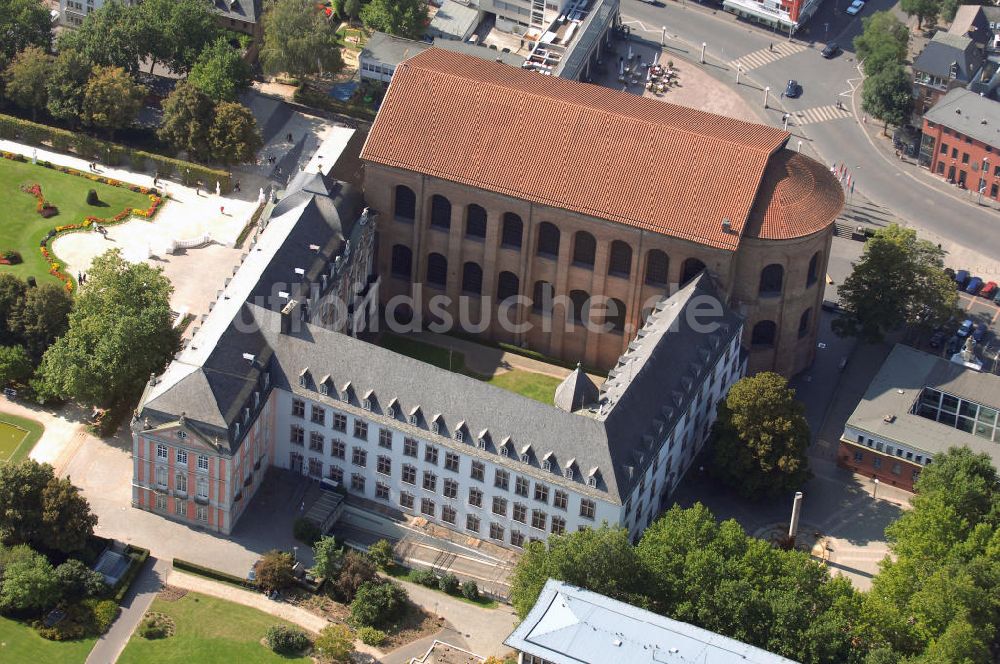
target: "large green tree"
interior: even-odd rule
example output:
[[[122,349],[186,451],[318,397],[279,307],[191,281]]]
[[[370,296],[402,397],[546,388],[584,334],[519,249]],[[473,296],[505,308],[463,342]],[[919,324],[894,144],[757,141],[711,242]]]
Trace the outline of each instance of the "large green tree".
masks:
[[[302,76],[323,72],[337,72],[343,64],[334,24],[319,10],[311,0],[275,0],[263,15],[264,41],[260,54],[260,59],[267,73],[286,72],[293,76]]]
[[[786,379],[776,373],[762,372],[736,382],[719,406],[717,419],[713,427],[714,473],[744,496],[753,499],[775,495],[800,487],[810,476],[806,454],[810,433],[804,414],[804,406],[794,398],[795,391],[788,387]]]
[[[0,0],[0,35],[4,35],[0,42],[0,66],[4,67],[14,58],[15,54],[30,46],[37,46],[47,51],[51,47],[52,35],[52,28],[49,10],[41,0]]]
[[[82,118],[85,124],[104,129],[109,132],[109,136],[113,139],[115,131],[131,126],[141,109],[147,89],[135,83],[125,70],[117,67],[107,67],[97,66],[94,70],[85,88],[82,109]]]
[[[863,32],[853,40],[858,60],[864,63],[865,72],[870,75],[875,73],[890,65],[900,65],[906,60],[909,35],[909,31],[905,24],[889,11],[882,11],[863,18]]]
[[[427,26],[428,16],[427,3],[423,0],[370,0],[360,11],[360,17],[363,24],[370,31],[376,30],[403,37],[420,40]]]
[[[10,324],[12,318],[19,307],[27,287],[25,282],[12,273],[6,272],[0,272],[0,344],[12,344],[20,340]]]
[[[108,407],[137,398],[151,374],[160,372],[177,349],[178,335],[173,328],[169,300],[173,288],[160,269],[141,263],[128,263],[117,249],[95,258],[88,274],[88,286],[80,295],[70,316],[68,331],[45,352],[39,371],[50,392],[92,406]]]
[[[209,139],[212,157],[225,165],[251,162],[262,146],[263,142],[254,117],[249,108],[237,102],[221,102],[216,106],[214,120],[209,132]]]
[[[330,579],[336,578],[343,563],[344,557],[344,548],[338,545],[334,537],[324,536],[313,545],[313,553],[314,565],[311,571],[316,577]]]
[[[62,32],[58,40],[58,51],[74,50],[96,65],[121,68],[133,75],[139,71],[140,61],[148,54],[150,46],[150,27],[144,21],[137,7],[128,6],[121,0],[108,0],[103,6],[89,13],[80,27]]]
[[[215,101],[236,101],[238,94],[250,85],[252,78],[250,68],[238,50],[234,48],[225,38],[219,38],[200,53],[187,78],[188,82],[201,90]]]
[[[865,78],[862,90],[862,109],[876,119],[883,121],[883,133],[887,133],[888,125],[900,126],[906,124],[910,119],[913,109],[912,80],[901,65],[891,65]]]
[[[935,20],[942,9],[942,4],[941,0],[900,0],[899,7],[907,16],[916,16],[918,21],[916,29],[920,30],[925,22],[931,23]]]
[[[188,72],[196,62],[201,52],[219,36],[216,14],[211,5],[203,0],[144,0],[135,10],[148,31],[147,54],[154,62],[161,62],[176,72]]]
[[[67,331],[68,319],[73,303],[72,297],[64,288],[52,283],[46,283],[26,290],[17,307],[10,315],[9,325],[35,361],[39,361],[46,349]]]
[[[6,544],[26,544],[47,549],[69,552],[83,549],[98,519],[90,511],[89,505],[69,479],[55,477],[52,466],[28,460],[0,465],[0,541]]]
[[[3,569],[3,581],[0,590],[0,609],[10,611],[42,611],[53,607],[60,599],[59,583],[52,566],[43,555],[29,550],[15,560],[5,565]]]
[[[82,114],[85,88],[93,69],[93,64],[80,52],[73,49],[61,50],[53,62],[47,88],[48,97],[47,106],[50,115],[75,127],[79,122]]]
[[[177,150],[186,152],[189,158],[204,162],[210,159],[212,151],[209,138],[209,131],[215,118],[215,105],[208,95],[190,82],[181,81],[162,103],[163,117],[158,133],[159,137]]]
[[[87,541],[92,535],[97,522],[97,516],[92,513],[88,502],[77,487],[72,484],[69,478],[54,478],[47,483],[42,492],[42,521],[46,531],[43,535],[42,542],[47,548],[65,552],[79,551],[85,548]]]
[[[38,111],[46,108],[48,97],[48,86],[51,74],[52,58],[39,46],[29,46],[17,54],[4,72],[6,87],[6,96],[18,106],[31,111],[33,121],[37,119]]]
[[[5,387],[13,383],[25,383],[32,375],[34,367],[30,356],[21,344],[13,346],[0,346],[0,387]]]
[[[955,311],[958,298],[953,282],[943,271],[943,250],[930,242],[918,239],[915,230],[894,225],[878,230],[866,243],[861,259],[854,264],[853,271],[838,288],[838,294],[845,313],[833,321],[833,331],[842,336],[855,336],[866,342],[879,342],[886,333],[908,326],[933,326],[944,323]]]

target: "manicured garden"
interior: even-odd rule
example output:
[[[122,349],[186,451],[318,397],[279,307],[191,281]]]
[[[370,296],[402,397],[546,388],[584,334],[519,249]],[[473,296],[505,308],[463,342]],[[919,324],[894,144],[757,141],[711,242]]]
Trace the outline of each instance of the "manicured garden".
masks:
[[[12,461],[17,462],[26,458],[44,431],[44,426],[33,420],[4,413],[0,413],[0,462]]]
[[[0,616],[0,662],[43,662],[47,664],[75,664],[84,662],[96,641],[96,637],[67,641],[55,641],[42,638],[34,628],[27,624]]]
[[[84,224],[88,216],[111,220],[123,211],[136,209],[147,210],[151,202],[147,194],[122,186],[115,186],[91,180],[86,174],[71,174],[29,162],[3,158],[0,162],[0,194],[4,201],[4,214],[0,220],[0,256],[9,251],[16,251],[20,256],[22,263],[10,265],[0,265],[0,270],[11,272],[22,278],[33,277],[41,283],[56,278],[50,275],[51,265],[41,251],[42,241],[56,227]],[[45,201],[59,210],[56,215],[46,218],[39,212],[39,202],[34,195],[22,189],[39,184]],[[88,192],[91,188],[96,191],[99,203],[94,206],[87,203]]]
[[[294,657],[277,654],[261,643],[268,628],[275,624],[292,625],[258,610],[197,593],[190,592],[170,602],[158,597],[150,607],[150,613],[167,617],[173,633],[162,638],[149,639],[140,635],[141,627],[132,637],[119,659],[120,664],[156,662],[162,664],[197,662],[203,664],[238,662],[245,664],[280,662],[312,662],[309,657]]]

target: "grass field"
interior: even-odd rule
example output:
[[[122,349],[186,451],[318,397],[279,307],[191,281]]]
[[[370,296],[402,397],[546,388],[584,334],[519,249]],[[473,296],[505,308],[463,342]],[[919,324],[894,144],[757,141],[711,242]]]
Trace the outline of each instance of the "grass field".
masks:
[[[26,458],[44,431],[44,426],[36,421],[0,412],[0,462],[9,461],[17,462]]]
[[[20,252],[24,262],[14,266],[0,265],[0,270],[11,272],[23,278],[33,276],[40,282],[47,280],[58,281],[48,273],[49,268],[40,252],[40,241],[54,226],[81,223],[88,214],[108,219],[128,207],[148,208],[149,197],[125,188],[96,183],[81,176],[67,174],[41,166],[0,158],[0,197],[2,197],[4,214],[0,218],[0,251],[13,250]],[[44,198],[58,208],[59,213],[47,219],[41,217],[36,211],[36,198],[20,190],[21,185],[40,184]],[[102,206],[91,206],[86,203],[87,192],[95,188]]]
[[[485,377],[466,370],[464,358],[462,353],[431,345],[409,338],[383,332],[378,345],[398,353],[456,373],[461,373],[476,379],[549,405],[553,405],[555,390],[562,380],[548,375],[517,369],[500,373],[491,377]]]
[[[233,662],[244,664],[291,662],[311,663],[310,657],[287,657],[276,654],[260,642],[270,625],[288,623],[258,610],[197,593],[190,592],[177,601],[155,600],[149,610],[169,615],[175,623],[175,635],[163,639],[148,640],[135,633],[118,660],[118,664],[229,664]]]
[[[39,636],[35,630],[28,625],[0,616],[0,662],[20,663],[25,662],[32,662],[48,664],[82,664],[86,659],[97,638],[82,639],[77,641],[59,642],[46,640]]]

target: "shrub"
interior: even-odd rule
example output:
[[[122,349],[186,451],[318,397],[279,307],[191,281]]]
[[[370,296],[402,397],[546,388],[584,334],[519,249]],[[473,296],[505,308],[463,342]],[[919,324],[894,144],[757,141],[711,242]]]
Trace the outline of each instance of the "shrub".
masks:
[[[364,584],[377,581],[377,572],[374,565],[368,557],[349,550],[344,556],[337,579],[333,582],[333,589],[339,599],[344,603],[349,603],[353,601],[358,590]]]
[[[290,655],[300,653],[310,646],[310,641],[307,635],[301,630],[297,628],[281,625],[273,625],[267,629],[264,639],[273,652]]]
[[[130,151],[130,158],[132,170],[145,172],[147,165],[147,158],[141,153],[134,151]]]
[[[13,265],[19,264],[23,261],[22,257],[20,253],[14,250],[7,250],[3,252],[2,257],[6,264]]]
[[[102,574],[90,569],[81,561],[74,559],[69,559],[55,568],[55,575],[60,588],[61,598],[72,601],[98,595],[107,588]]]
[[[370,646],[377,647],[383,643],[387,637],[386,633],[376,628],[368,626],[362,626],[357,631],[357,636],[363,643]]]
[[[438,580],[436,575],[431,570],[413,570],[409,576],[411,581],[418,584],[423,585],[430,588],[434,588],[438,586]]]
[[[119,614],[119,607],[113,600],[105,600],[89,599],[83,601],[81,604],[89,610],[91,627],[91,634],[97,636],[105,633],[110,627]]]
[[[322,629],[314,644],[315,654],[320,655],[321,661],[342,663],[350,661],[350,657],[354,650],[354,638],[349,628],[343,624],[331,624]]]
[[[384,570],[388,569],[393,562],[394,558],[392,545],[385,539],[380,539],[369,547],[368,554],[372,561],[379,569]]]
[[[98,205],[100,202],[98,195],[95,189],[89,189],[86,198],[86,203],[93,206]]]
[[[320,527],[313,521],[304,517],[299,517],[294,520],[293,525],[293,534],[296,539],[310,546],[314,544],[321,538],[322,534]]]
[[[139,628],[139,634],[145,639],[152,640],[164,638],[169,635],[169,625],[161,616],[155,615],[150,615],[144,618]]]
[[[273,550],[265,554],[257,566],[256,572],[258,585],[265,591],[281,591],[286,589],[294,583],[294,578],[292,570],[294,563],[291,553]]]
[[[462,595],[469,600],[479,600],[480,595],[477,583],[471,580],[469,580],[462,584]]]
[[[408,597],[404,589],[395,583],[383,581],[367,583],[359,588],[350,606],[352,620],[358,627],[367,626],[372,627],[389,624],[403,613],[407,605]]]
[[[460,583],[457,577],[452,574],[445,574],[440,578],[438,586],[440,590],[449,594],[455,594],[459,591]]]

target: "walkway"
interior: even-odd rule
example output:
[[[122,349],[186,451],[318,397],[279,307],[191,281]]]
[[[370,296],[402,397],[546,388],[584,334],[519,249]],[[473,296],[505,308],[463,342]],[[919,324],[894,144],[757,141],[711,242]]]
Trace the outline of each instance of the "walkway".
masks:
[[[127,644],[133,633],[163,585],[163,581],[169,572],[171,565],[166,559],[150,559],[145,563],[144,568],[136,578],[121,604],[121,612],[107,633],[99,639],[86,660],[86,664],[111,664],[115,662]]]
[[[84,420],[86,413],[75,404],[67,404],[57,411],[46,410],[34,403],[15,401],[0,396],[0,411],[34,420],[42,424],[46,428],[30,453],[30,458],[41,463],[48,463],[54,466],[57,475],[61,475],[65,466],[84,442],[89,438],[93,438],[87,430]]]

